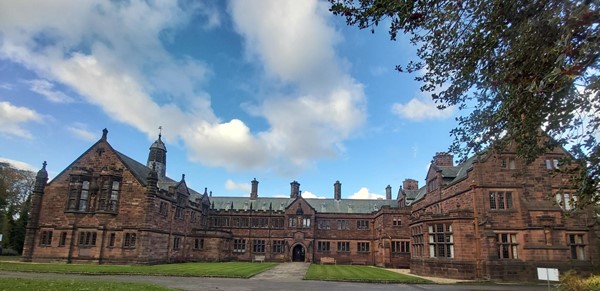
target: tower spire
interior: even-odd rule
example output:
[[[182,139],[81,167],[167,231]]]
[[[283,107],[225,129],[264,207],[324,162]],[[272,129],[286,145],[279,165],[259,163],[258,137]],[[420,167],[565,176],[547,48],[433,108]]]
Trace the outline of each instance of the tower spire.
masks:
[[[151,145],[147,162],[147,166],[150,168],[154,168],[157,173],[159,180],[165,178],[166,172],[166,155],[167,151],[164,143],[161,138],[162,136],[162,126],[157,127],[159,130],[158,139]]]

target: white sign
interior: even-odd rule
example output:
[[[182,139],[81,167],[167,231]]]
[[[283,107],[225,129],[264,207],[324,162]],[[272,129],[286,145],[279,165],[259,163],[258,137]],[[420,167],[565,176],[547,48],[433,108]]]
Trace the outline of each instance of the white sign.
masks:
[[[558,269],[554,268],[539,268],[538,266],[537,271],[539,281],[540,280],[555,281],[559,281],[559,273]]]

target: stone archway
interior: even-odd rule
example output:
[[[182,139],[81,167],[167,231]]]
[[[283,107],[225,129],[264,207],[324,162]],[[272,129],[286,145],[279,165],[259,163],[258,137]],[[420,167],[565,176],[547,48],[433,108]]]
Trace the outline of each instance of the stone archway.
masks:
[[[299,244],[298,244],[292,248],[292,261],[295,262],[305,262],[305,249],[303,245]]]

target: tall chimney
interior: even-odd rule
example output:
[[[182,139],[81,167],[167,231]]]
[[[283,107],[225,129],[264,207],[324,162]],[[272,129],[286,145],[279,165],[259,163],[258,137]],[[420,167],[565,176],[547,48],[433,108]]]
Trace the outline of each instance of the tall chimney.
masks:
[[[391,191],[392,189],[390,185],[389,184],[386,188],[386,198],[387,200],[391,200],[393,198],[391,198],[392,196]]]
[[[252,200],[256,200],[258,195],[258,182],[255,177],[251,182],[251,188],[250,199]]]
[[[334,199],[339,201],[340,199],[341,201],[341,184],[338,179],[334,184]]]
[[[298,197],[299,195],[299,188],[300,184],[296,181],[294,181],[290,183],[291,185],[291,191],[290,198],[294,198],[294,199]]]
[[[449,167],[453,166],[453,156],[450,154],[446,152],[437,152],[434,158],[433,163],[434,165],[444,167]]]
[[[405,190],[418,190],[418,181],[413,179],[405,179],[403,182],[403,187],[401,187]]]

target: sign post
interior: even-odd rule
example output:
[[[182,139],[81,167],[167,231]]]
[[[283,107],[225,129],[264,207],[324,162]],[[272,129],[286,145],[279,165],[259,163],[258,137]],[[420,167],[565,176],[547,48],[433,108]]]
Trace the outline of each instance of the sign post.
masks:
[[[559,281],[559,272],[557,268],[542,268],[538,267],[537,269],[538,279],[541,280],[546,280],[547,282],[548,290],[550,290],[550,281]]]

